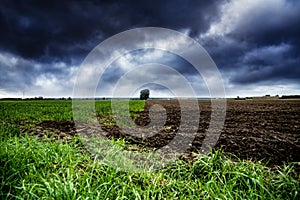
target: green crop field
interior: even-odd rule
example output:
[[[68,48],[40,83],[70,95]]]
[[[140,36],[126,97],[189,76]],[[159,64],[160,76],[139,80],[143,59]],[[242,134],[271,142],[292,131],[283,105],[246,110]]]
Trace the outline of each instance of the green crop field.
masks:
[[[73,121],[72,101],[66,100],[37,100],[35,101],[0,101],[0,199],[299,199],[299,179],[294,172],[294,167],[298,163],[293,163],[271,168],[260,162],[244,161],[219,151],[215,151],[208,156],[198,155],[192,163],[178,159],[160,170],[139,173],[125,172],[99,162],[97,157],[90,155],[75,134],[68,143],[58,139],[46,140],[33,134],[28,131],[38,128],[36,124],[46,121]],[[96,101],[95,109],[98,116],[106,116],[111,115],[111,101]],[[130,101],[129,108],[133,115],[143,110],[144,101]],[[123,139],[112,141],[116,147],[121,148],[130,145]]]

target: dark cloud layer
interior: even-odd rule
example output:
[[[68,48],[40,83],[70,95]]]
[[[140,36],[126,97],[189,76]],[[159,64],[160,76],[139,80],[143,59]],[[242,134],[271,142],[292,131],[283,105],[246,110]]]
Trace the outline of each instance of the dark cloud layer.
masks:
[[[134,27],[151,26],[165,27],[180,30],[178,29],[190,28],[194,34],[207,29],[209,24],[216,12],[216,5],[191,1],[148,1],[146,2],[140,1],[55,1],[7,1],[0,4],[0,25],[1,33],[0,37],[1,49],[7,51],[20,55],[25,58],[38,59],[48,62],[54,59],[68,61],[77,56],[83,57],[95,46],[100,42],[110,36]]]
[[[61,90],[70,95],[71,91],[65,90],[72,88],[72,83],[76,69],[91,50],[102,41],[115,34],[132,28],[148,26],[170,28],[187,34],[202,44],[214,60],[224,77],[225,83],[230,85],[230,88],[238,88],[251,85],[255,87],[261,85],[271,86],[276,84],[297,86],[292,89],[296,92],[300,92],[300,25],[300,1],[286,0],[271,0],[261,1],[255,0],[249,1],[245,0],[193,1],[182,1],[178,0],[172,1],[95,1],[41,1],[37,0],[21,1],[4,1],[0,5],[0,91],[9,91],[33,90],[44,85],[50,85],[65,79],[66,85],[61,85]],[[177,57],[168,61],[170,65],[177,63],[175,68],[181,73],[187,76],[193,76],[194,71]],[[112,80],[116,81],[122,72],[114,73],[113,67],[106,81]],[[162,58],[161,63],[165,62]]]
[[[229,1],[228,6],[224,6],[224,12],[215,29],[216,34],[213,34],[205,40],[205,45],[220,69],[225,73],[230,74],[230,82],[237,85],[260,84],[266,83],[271,85],[277,82],[299,84],[300,78],[299,74],[300,62],[300,30],[299,26],[300,22],[300,5],[299,1],[270,0],[262,2],[257,1]],[[245,10],[246,2],[249,10]],[[240,17],[235,19],[233,15],[237,15]],[[229,31],[225,30],[229,27]]]

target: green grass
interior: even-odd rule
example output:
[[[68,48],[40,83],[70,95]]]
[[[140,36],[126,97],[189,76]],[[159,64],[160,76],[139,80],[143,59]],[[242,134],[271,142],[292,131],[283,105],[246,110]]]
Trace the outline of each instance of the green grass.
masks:
[[[76,138],[70,143],[52,142],[46,142],[35,137],[20,133],[21,126],[14,122],[53,120],[72,120],[71,101],[24,101],[20,102],[0,102],[0,132],[1,136],[0,155],[0,199],[299,199],[299,179],[293,172],[293,163],[273,169],[266,167],[263,163],[242,161],[233,162],[231,158],[224,155],[221,151],[217,151],[208,156],[198,156],[193,163],[178,160],[159,170],[140,173],[123,172],[99,162],[97,158],[90,155]],[[109,103],[100,101],[96,103],[97,112],[109,113]],[[127,145],[123,140],[113,142],[121,148]],[[144,102],[135,102],[134,106],[138,111]],[[100,107],[105,108],[101,112]]]
[[[34,138],[26,137],[10,137],[2,142],[0,149],[1,164],[0,176],[1,182],[0,186],[1,190],[0,195],[1,199],[17,197],[27,199],[43,198],[48,199],[108,199],[156,199],[191,199],[198,198],[214,199],[218,198],[223,199],[297,199],[299,195],[299,182],[292,177],[292,167],[288,166],[272,171],[260,163],[242,162],[233,162],[221,153],[216,151],[211,157],[198,157],[193,164],[181,161],[176,162],[159,171],[140,174],[119,171],[103,164],[99,163],[97,159],[90,156],[78,146],[75,141],[70,144],[63,144],[58,142],[46,143]]]
[[[1,121],[33,121],[54,120],[72,120],[72,101],[46,100],[44,101],[0,101],[0,117]]]
[[[66,100],[44,100],[42,101],[0,101],[0,121],[33,121],[56,120],[73,120],[72,105],[72,101]],[[112,113],[111,108],[111,101],[105,100],[107,101],[95,101],[95,109],[98,114],[105,115],[109,115]],[[144,101],[136,100],[129,100],[129,108],[130,112],[138,112],[143,110],[144,105]]]

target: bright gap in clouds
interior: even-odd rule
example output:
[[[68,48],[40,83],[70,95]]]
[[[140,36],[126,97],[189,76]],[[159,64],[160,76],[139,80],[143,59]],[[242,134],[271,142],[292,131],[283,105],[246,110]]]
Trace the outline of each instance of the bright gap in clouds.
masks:
[[[178,75],[182,75],[186,79],[186,83],[190,84],[197,96],[206,97],[210,95],[201,76],[195,68],[188,62],[184,59],[170,52],[151,48],[147,49],[142,49],[136,50],[122,56],[116,60],[106,69],[101,78],[98,85],[96,95],[98,97],[112,97],[119,94],[113,94],[117,83],[121,78],[126,76],[126,73],[131,72],[130,78],[126,77],[128,79],[126,89],[131,91],[132,97],[137,98],[139,97],[139,91],[146,88],[150,89],[150,97],[156,98],[165,97],[163,98],[175,97],[174,92],[167,88],[175,88],[178,97],[184,97],[189,96],[186,92],[182,84],[178,82],[179,78]],[[146,77],[154,81],[150,83],[141,85],[138,84]],[[144,70],[144,65],[150,64],[154,65],[150,73]],[[167,74],[163,68],[167,68],[168,67],[173,69],[177,72]],[[162,80],[168,84],[166,85],[162,85],[156,84]],[[157,64],[165,65],[163,66],[157,66]]]

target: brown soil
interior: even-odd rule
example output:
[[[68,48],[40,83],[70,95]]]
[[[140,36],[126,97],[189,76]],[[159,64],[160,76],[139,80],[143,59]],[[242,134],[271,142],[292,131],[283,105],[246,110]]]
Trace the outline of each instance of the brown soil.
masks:
[[[232,153],[241,159],[254,160],[262,160],[270,165],[280,165],[285,162],[300,162],[300,100],[231,100],[227,102],[227,107],[225,124],[220,137],[214,149],[221,149],[228,153]],[[153,133],[149,132],[150,137],[144,137],[140,135],[125,134],[117,125],[109,126],[100,125],[104,131],[103,136],[118,138],[126,138],[129,142],[149,148],[160,148],[168,144],[174,137],[179,129],[181,113],[178,101],[174,100],[150,100],[146,103],[144,112],[139,113],[139,117],[134,119],[136,125],[145,126],[150,123],[149,110],[154,104],[158,104],[164,107],[167,113],[166,120],[164,127],[160,132]],[[50,133],[44,130],[48,130],[58,138],[70,140],[72,135],[76,134],[75,124],[71,121],[45,121],[36,125],[38,128],[35,134],[39,136]],[[191,146],[186,153],[194,152],[198,152],[201,146],[210,122],[211,108],[210,101],[199,101],[200,114],[200,118],[197,134]],[[158,110],[154,117],[163,115]],[[85,126],[93,126],[88,124],[82,124]],[[96,129],[99,127],[95,126],[91,129]],[[100,117],[100,122],[104,119]],[[84,131],[84,128],[78,132]]]

